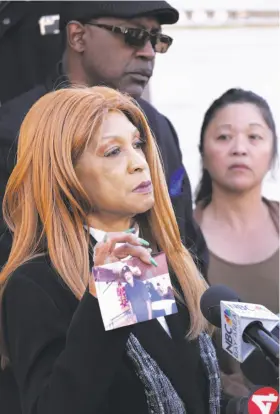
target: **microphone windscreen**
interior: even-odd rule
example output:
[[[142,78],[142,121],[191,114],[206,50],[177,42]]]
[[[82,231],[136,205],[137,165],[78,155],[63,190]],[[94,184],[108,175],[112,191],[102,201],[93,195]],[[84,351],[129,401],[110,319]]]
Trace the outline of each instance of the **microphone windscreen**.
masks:
[[[221,324],[220,303],[221,301],[240,302],[240,299],[237,294],[225,285],[213,285],[205,291],[201,298],[200,305],[201,311],[205,318],[213,325],[221,329]]]

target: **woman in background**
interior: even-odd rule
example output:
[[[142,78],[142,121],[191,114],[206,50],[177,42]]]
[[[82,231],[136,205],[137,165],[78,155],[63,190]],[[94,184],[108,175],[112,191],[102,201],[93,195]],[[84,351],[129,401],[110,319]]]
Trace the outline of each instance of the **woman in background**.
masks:
[[[261,97],[252,92],[239,89],[231,89],[215,100],[205,114],[200,137],[200,149],[203,165],[203,174],[197,191],[195,217],[202,230],[210,252],[210,260],[208,279],[210,284],[225,284],[238,293],[243,302],[262,304],[275,313],[279,312],[279,203],[262,197],[262,188],[263,180],[277,158],[277,138],[275,125],[271,111],[266,101]],[[229,374],[223,376],[224,387],[229,394],[237,396],[247,394],[249,383],[245,382],[238,363],[222,352],[220,356],[220,362],[223,372]]]
[[[23,414],[114,414],[184,414],[188,413],[215,414],[220,410],[220,384],[218,367],[212,342],[206,332],[209,328],[200,311],[200,298],[207,285],[200,277],[191,256],[182,244],[155,142],[144,116],[132,99],[108,88],[96,87],[59,90],[43,96],[28,112],[20,131],[17,163],[8,183],[4,201],[4,215],[13,235],[13,244],[9,260],[0,274],[1,304],[2,363],[8,361],[18,386]],[[156,319],[105,332],[93,279],[90,275],[92,266],[100,266],[132,255],[150,266],[156,265],[148,248],[158,246],[165,253],[172,272],[172,283],[178,294],[178,313],[165,318],[165,324]],[[132,232],[131,227],[138,228],[140,237]]]

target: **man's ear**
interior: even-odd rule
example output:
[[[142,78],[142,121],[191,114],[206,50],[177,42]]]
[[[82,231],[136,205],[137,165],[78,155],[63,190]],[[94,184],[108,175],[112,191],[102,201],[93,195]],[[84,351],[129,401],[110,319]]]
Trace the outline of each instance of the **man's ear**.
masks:
[[[67,42],[69,47],[76,52],[81,53],[84,51],[85,47],[85,26],[80,23],[81,22],[75,21],[70,21],[67,25],[66,29],[67,33]]]

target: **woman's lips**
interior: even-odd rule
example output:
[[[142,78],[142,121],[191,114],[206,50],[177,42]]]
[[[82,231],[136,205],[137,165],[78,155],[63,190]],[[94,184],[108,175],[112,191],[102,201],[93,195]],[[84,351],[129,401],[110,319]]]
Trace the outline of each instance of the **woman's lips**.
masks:
[[[244,170],[248,170],[249,168],[247,165],[243,164],[235,164],[230,167],[231,171],[232,169],[237,170],[235,169]]]
[[[133,192],[140,193],[148,193],[152,192],[153,187],[151,181],[146,181],[144,182],[143,182],[133,190]]]

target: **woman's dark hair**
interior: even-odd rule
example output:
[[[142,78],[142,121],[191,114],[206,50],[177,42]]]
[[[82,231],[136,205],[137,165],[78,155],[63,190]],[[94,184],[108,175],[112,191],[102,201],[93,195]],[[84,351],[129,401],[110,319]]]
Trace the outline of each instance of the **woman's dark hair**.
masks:
[[[239,88],[238,89],[232,88],[227,91],[212,103],[205,114],[201,129],[199,149],[201,155],[203,156],[203,150],[205,133],[210,123],[216,115],[218,111],[231,104],[240,103],[247,103],[254,104],[260,111],[266,124],[273,134],[273,151],[272,162],[276,162],[278,151],[276,127],[271,110],[265,99],[251,91],[244,90]],[[200,203],[204,209],[211,201],[212,195],[212,180],[208,171],[203,168],[202,177],[197,188],[195,200],[196,204]]]

